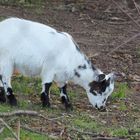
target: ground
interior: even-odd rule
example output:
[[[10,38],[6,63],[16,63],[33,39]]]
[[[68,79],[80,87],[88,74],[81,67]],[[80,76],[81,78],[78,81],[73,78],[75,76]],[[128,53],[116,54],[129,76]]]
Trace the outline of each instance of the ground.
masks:
[[[94,65],[106,73],[113,71],[117,72],[122,75],[117,79],[114,92],[107,103],[107,112],[99,112],[91,106],[83,89],[70,83],[68,88],[69,92],[69,95],[73,105],[73,111],[66,111],[59,99],[59,91],[54,83],[51,93],[51,103],[52,105],[50,109],[41,108],[39,94],[41,90],[40,79],[32,79],[21,76],[13,76],[13,89],[19,102],[19,106],[16,108],[12,108],[9,106],[4,104],[0,105],[0,111],[3,112],[18,110],[34,110],[45,116],[45,119],[41,117],[25,116],[24,115],[11,117],[2,117],[16,132],[17,125],[17,120],[20,120],[21,126],[21,139],[26,140],[69,139],[136,139],[140,140],[140,48],[139,44],[140,44],[139,36],[128,43],[125,44],[121,47],[112,52],[111,51],[139,32],[140,28],[111,1],[99,0],[85,2],[82,0],[77,1],[68,0],[64,2],[52,1],[44,2],[40,0],[35,2],[27,0],[22,0],[14,2],[10,2],[2,0],[0,6],[0,20],[4,19],[8,17],[16,17],[28,19],[50,25],[58,30],[67,32],[73,36],[78,43],[81,50],[93,61]],[[124,8],[127,13],[133,17],[135,21],[139,22],[140,20],[138,12],[134,9],[130,9],[123,3],[119,0],[118,3]],[[6,128],[0,134],[0,140],[13,137]],[[2,128],[0,124],[0,131]]]

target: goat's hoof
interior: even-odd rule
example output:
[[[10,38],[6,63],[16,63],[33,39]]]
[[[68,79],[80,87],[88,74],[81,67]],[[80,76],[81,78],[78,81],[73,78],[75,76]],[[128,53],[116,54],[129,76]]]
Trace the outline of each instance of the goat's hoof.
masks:
[[[63,103],[65,105],[65,109],[68,110],[73,110],[73,107],[69,100],[67,100],[63,95],[61,98],[62,105]]]
[[[12,106],[17,106],[17,101],[14,95],[12,94],[8,95],[7,94],[8,103]]]
[[[70,111],[71,110],[72,112],[73,108],[73,107],[71,103],[70,102],[66,102],[64,103],[66,111]]]
[[[45,103],[47,102],[43,102],[42,105],[42,107],[46,107],[50,108],[50,106],[51,106],[49,102]]]
[[[47,95],[43,92],[41,95],[42,107],[50,107],[50,104],[48,95]]]
[[[0,87],[0,103],[5,103],[6,101],[5,92],[3,87]]]

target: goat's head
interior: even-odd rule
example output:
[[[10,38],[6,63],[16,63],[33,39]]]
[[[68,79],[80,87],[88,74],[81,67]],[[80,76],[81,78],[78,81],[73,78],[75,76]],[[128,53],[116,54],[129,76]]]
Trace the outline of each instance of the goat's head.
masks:
[[[88,86],[89,86],[88,89],[87,93],[90,103],[96,108],[100,110],[103,110],[105,108],[106,102],[109,96],[113,92],[114,88],[114,84],[115,74],[113,73],[111,73],[107,75],[103,74],[99,74],[96,79],[95,81],[90,82]]]

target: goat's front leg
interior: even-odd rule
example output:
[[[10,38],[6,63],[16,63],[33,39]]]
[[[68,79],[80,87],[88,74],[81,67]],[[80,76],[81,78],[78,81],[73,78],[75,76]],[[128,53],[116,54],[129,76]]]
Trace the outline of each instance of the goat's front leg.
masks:
[[[67,84],[66,84],[60,88],[60,95],[62,103],[64,104],[66,109],[72,109],[72,106],[69,99],[67,92]]]
[[[43,89],[41,95],[42,106],[45,107],[50,107],[49,95],[50,93],[50,88],[52,84],[53,83],[47,83],[43,85]]]

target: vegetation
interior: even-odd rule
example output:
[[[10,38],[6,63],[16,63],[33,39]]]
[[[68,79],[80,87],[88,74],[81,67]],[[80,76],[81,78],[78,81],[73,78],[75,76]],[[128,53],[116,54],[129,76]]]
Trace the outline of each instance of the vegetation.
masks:
[[[117,125],[118,120],[116,120],[116,116],[111,115],[111,124],[108,124],[109,118],[107,117],[109,113],[105,112],[99,112],[94,109],[94,114],[92,113],[91,108],[87,108],[88,101],[84,101],[85,104],[82,106],[77,105],[79,104],[74,104],[75,107],[73,111],[65,112],[64,108],[61,104],[59,100],[59,91],[56,85],[54,84],[51,91],[53,100],[51,109],[45,109],[41,108],[39,97],[39,94],[41,90],[40,82],[41,83],[40,79],[36,78],[29,78],[21,76],[14,76],[12,82],[13,87],[17,96],[19,102],[19,106],[12,108],[6,104],[0,104],[0,112],[9,112],[19,110],[33,110],[39,112],[45,116],[49,120],[45,121],[42,119],[37,117],[27,116],[14,117],[10,118],[10,117],[6,118],[8,123],[13,129],[13,131],[16,131],[16,124],[17,120],[20,120],[21,126],[26,126],[34,130],[32,132],[21,127],[21,132],[20,136],[21,140],[48,140],[53,139],[51,135],[53,132],[58,137],[54,139],[68,137],[75,139],[79,138],[82,139],[90,139],[95,136],[105,134],[105,136],[109,136],[129,138],[133,139],[139,137],[139,130],[135,127],[129,127],[130,123],[125,122],[125,126],[120,127],[118,123]],[[113,101],[115,99],[127,97],[127,94],[125,93],[128,89],[127,85],[118,84],[117,92],[113,93],[118,95],[116,96],[113,95]],[[0,135],[0,140],[2,140],[5,138],[12,138],[12,135],[6,127]],[[126,106],[120,99],[120,103],[118,106],[118,110],[124,112],[130,107]],[[71,100],[74,102],[79,99],[80,102],[80,95],[76,95],[71,89],[70,96]],[[137,135],[130,135],[130,129],[137,132]],[[40,134],[35,133],[39,131],[37,128],[45,130],[43,135],[40,130]],[[82,94],[83,98],[86,99],[86,95]],[[61,133],[65,133],[62,136]],[[83,106],[86,107],[84,110]],[[44,135],[46,133],[48,136]],[[54,128],[57,127],[57,131],[56,128]]]
[[[67,112],[64,107],[61,103],[59,97],[60,96],[59,91],[55,83],[53,85],[51,89],[51,108],[42,108],[40,100],[41,84],[41,80],[38,78],[29,78],[25,77],[18,75],[20,76],[13,76],[12,82],[12,86],[16,96],[18,100],[18,107],[11,107],[6,104],[0,104],[0,115],[4,112],[8,112],[20,110],[33,110],[45,117],[43,118],[39,116],[21,115],[19,116],[17,115],[9,117],[0,116],[12,129],[15,133],[17,130],[17,123],[20,119],[20,140],[40,140],[63,139],[70,139],[74,140],[81,139],[89,140],[98,137],[98,136],[104,138],[116,137],[116,139],[122,139],[139,140],[140,136],[140,110],[139,105],[133,100],[134,90],[130,91],[127,84],[122,82],[115,85],[115,90],[111,97],[107,103],[107,112],[100,112],[91,106],[84,91],[78,87],[73,86],[69,85],[68,88],[70,100],[72,101],[73,106],[73,110]],[[123,28],[119,27],[120,23],[122,26],[124,19],[123,20],[124,15],[118,19],[116,14],[112,18],[111,23],[108,19],[111,15],[107,18],[107,23],[103,26],[99,25],[104,20],[103,13],[98,12],[96,16],[99,16],[101,20],[96,23],[92,18],[93,13],[89,15],[84,14],[80,11],[80,14],[76,13],[74,16],[78,15],[77,20],[83,23],[84,27],[88,27],[90,29],[91,24],[88,26],[87,21],[94,24],[94,31],[99,33],[95,35],[93,31],[87,33],[84,31],[81,36],[83,37],[85,36],[87,37],[84,41],[84,48],[89,44],[85,40],[87,39],[90,43],[89,37],[93,38],[99,42],[95,42],[99,47],[103,44],[110,44],[105,47],[110,46],[111,39],[109,35],[113,36],[113,34],[110,34],[109,30],[104,30],[110,22],[110,29],[111,31],[113,26],[113,31],[115,35],[113,42],[114,46],[117,44],[120,44],[121,39],[125,36],[128,36],[129,32],[130,32],[132,37],[132,32],[125,28],[124,29],[125,31],[129,31],[127,35],[123,33]],[[54,11],[50,14],[51,18],[44,16],[40,18],[43,14],[44,9],[46,10],[44,6],[46,2],[45,0],[1,0],[0,5],[5,5],[11,6],[14,10],[15,6],[20,7],[19,9],[25,8],[23,11],[25,18],[31,18],[32,14],[28,17],[29,12],[25,12],[26,10],[31,11],[36,15],[33,19],[40,20],[44,21],[44,17],[50,22],[48,23],[56,26],[56,27],[60,25],[66,27],[67,21],[64,26],[62,23],[57,21],[57,14],[55,15]],[[0,140],[14,140],[14,137],[10,131],[0,122]],[[84,7],[81,11],[84,9],[89,8],[89,10],[93,9],[98,10],[97,5],[93,5],[91,4],[88,8]],[[128,61],[127,58],[121,57],[117,54],[117,61],[121,58],[121,62]],[[71,24],[73,27],[73,22],[68,24],[68,28],[65,30],[76,31],[69,25]],[[126,68],[129,72],[129,64],[125,63],[121,70]],[[7,14],[0,16],[0,20],[5,19]],[[109,5],[105,4],[108,5],[102,10],[100,6],[99,11],[105,11]],[[121,34],[115,33],[115,28],[119,31],[121,29]],[[72,10],[70,11],[75,11],[75,7],[71,6]],[[76,32],[76,36],[80,37],[80,33]],[[101,29],[101,32],[95,28],[96,26]],[[139,57],[140,51],[138,47],[137,52]],[[130,43],[132,47],[131,50],[135,46]],[[53,24],[51,19],[55,19]],[[80,22],[79,26],[83,27]],[[105,2],[101,0],[103,4]],[[120,40],[116,43],[116,40]],[[138,41],[136,41],[136,42],[138,46]],[[84,1],[82,0],[76,0],[79,1]],[[20,17],[17,13],[18,18]],[[47,10],[47,15],[49,12]],[[54,12],[54,17],[52,15]],[[72,17],[72,22],[74,19]],[[113,19],[115,21],[113,24]],[[130,22],[128,22],[130,27]],[[115,22],[115,27],[113,25]],[[135,30],[133,33],[137,32]],[[61,22],[66,22],[61,19],[63,21]],[[98,39],[95,37],[98,36]],[[60,7],[56,4],[60,9]],[[13,15],[15,16],[15,12]],[[119,23],[118,21],[122,21]],[[116,37],[119,36],[120,38]]]

